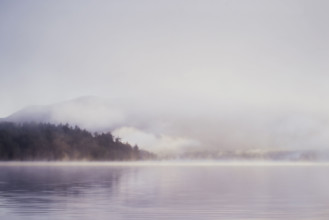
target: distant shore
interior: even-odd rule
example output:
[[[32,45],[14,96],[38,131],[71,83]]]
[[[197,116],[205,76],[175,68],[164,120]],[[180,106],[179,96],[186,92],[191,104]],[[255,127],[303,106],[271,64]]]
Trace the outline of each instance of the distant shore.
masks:
[[[329,166],[329,162],[311,162],[289,161],[223,161],[201,160],[161,160],[157,161],[153,160],[151,161],[0,161],[0,166],[146,166],[177,166],[196,167],[219,166],[217,167],[234,166],[240,167],[267,166]]]

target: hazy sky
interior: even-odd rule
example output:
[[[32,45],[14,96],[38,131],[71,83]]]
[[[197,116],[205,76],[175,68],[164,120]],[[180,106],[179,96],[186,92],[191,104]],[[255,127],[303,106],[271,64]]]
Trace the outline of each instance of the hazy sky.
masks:
[[[250,117],[260,121],[272,114],[290,113],[306,114],[310,117],[329,118],[329,105],[327,101],[329,93],[329,24],[329,1],[311,0],[234,0],[194,1],[190,0],[136,1],[36,1],[18,1],[0,0],[0,117],[4,117],[26,106],[36,104],[49,104],[82,96],[96,96],[127,103],[131,108],[142,112],[148,108],[148,113],[158,116],[191,119],[201,122],[234,118],[247,124]],[[178,124],[174,128],[188,127],[188,123]],[[203,127],[212,128],[209,123]],[[249,118],[248,111],[253,113]]]

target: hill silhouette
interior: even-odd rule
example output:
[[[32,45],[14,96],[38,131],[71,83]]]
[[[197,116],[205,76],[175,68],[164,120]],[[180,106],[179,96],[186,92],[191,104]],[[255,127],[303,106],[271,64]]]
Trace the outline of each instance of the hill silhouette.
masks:
[[[73,127],[67,124],[61,124],[57,125],[40,123],[24,123],[0,122],[0,160],[20,160],[24,161],[37,160],[59,161],[66,160],[96,160],[100,161],[125,160],[137,160],[154,158],[155,155],[146,151],[142,150],[136,145],[134,147],[127,143],[121,142],[120,138],[116,138],[110,133],[92,133],[86,130],[81,129],[77,126]]]

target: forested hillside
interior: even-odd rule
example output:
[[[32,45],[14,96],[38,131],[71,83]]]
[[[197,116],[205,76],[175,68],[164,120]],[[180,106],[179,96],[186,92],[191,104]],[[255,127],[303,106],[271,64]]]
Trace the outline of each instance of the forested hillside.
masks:
[[[136,146],[133,147],[127,143],[121,142],[119,138],[116,138],[110,133],[93,134],[76,126],[72,127],[67,124],[65,125],[42,124],[28,123],[18,124],[7,122],[2,122],[0,125],[0,160],[52,160],[50,161],[62,160],[134,160],[154,158],[154,155],[148,152],[141,150]]]

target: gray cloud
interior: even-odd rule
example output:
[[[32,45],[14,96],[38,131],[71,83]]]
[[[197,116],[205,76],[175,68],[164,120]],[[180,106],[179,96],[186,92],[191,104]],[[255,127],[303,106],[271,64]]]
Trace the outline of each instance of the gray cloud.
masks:
[[[293,0],[263,1],[259,0],[243,1],[101,1],[35,1],[31,2],[21,1],[1,2],[0,11],[0,116],[4,117],[19,109],[32,104],[49,104],[88,95],[104,97],[109,104],[92,103],[96,108],[88,107],[81,112],[79,104],[58,109],[53,114],[53,122],[59,119],[91,128],[95,124],[113,129],[128,128],[151,135],[169,136],[174,139],[185,138],[208,146],[225,147],[291,146],[305,148],[314,146],[323,147],[327,144],[327,126],[324,122],[328,119],[329,106],[325,101],[329,93],[328,80],[329,46],[328,1],[301,1]]]

